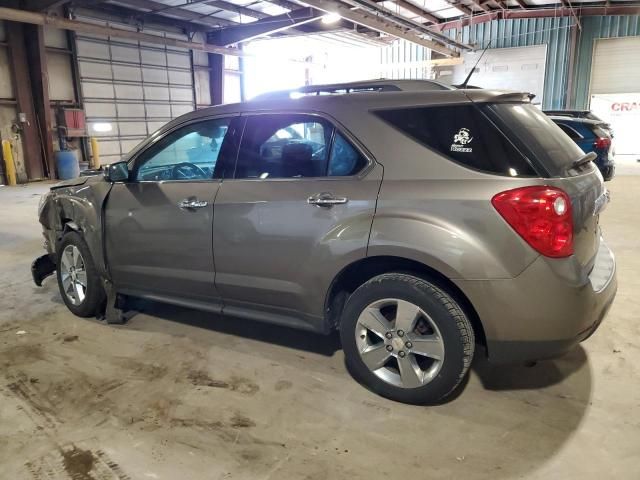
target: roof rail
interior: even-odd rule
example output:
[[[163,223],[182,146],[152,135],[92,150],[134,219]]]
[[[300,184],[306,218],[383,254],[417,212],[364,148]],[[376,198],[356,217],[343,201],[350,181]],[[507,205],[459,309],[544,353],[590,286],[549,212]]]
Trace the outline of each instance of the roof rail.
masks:
[[[435,81],[427,80],[393,80],[381,79],[377,80],[321,85],[312,85],[290,90],[271,92],[256,96],[251,100],[268,100],[298,98],[303,96],[363,93],[403,91],[421,91],[444,90],[453,90],[453,87]]]

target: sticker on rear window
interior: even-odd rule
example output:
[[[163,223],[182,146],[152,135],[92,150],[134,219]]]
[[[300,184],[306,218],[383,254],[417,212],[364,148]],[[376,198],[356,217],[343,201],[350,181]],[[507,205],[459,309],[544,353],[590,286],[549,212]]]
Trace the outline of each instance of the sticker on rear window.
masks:
[[[466,128],[461,128],[458,133],[454,135],[454,142],[449,149],[453,152],[462,152],[469,153],[473,151],[471,147],[466,147],[473,139],[468,129]]]

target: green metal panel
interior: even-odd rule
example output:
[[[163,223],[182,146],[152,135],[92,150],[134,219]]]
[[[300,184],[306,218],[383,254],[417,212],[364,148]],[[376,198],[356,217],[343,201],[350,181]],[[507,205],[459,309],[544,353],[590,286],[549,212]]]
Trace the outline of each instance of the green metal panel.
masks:
[[[547,44],[547,57],[545,69],[545,81],[543,99],[543,109],[563,108],[566,100],[566,88],[569,64],[568,59],[569,29],[573,23],[573,19],[569,17],[539,18],[496,20],[463,27],[461,34],[461,42],[473,45],[479,49],[487,47],[494,48],[522,47]],[[449,34],[453,39],[460,33],[456,30],[449,30]]]
[[[590,104],[589,91],[593,55],[595,44],[595,40],[601,38],[610,38],[640,35],[640,15],[633,16],[601,16],[585,17],[581,19],[582,29],[578,38],[576,64],[574,80],[574,97],[571,104],[577,109],[588,109]]]

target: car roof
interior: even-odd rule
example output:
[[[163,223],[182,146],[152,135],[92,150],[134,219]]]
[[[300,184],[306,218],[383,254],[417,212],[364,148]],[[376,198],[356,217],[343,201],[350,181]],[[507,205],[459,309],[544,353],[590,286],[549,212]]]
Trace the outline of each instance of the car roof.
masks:
[[[124,158],[131,158],[149,142],[181,124],[191,121],[214,117],[261,113],[313,113],[324,114],[341,122],[348,116],[352,117],[371,110],[381,109],[424,107],[428,106],[479,103],[530,103],[529,93],[499,90],[442,88],[433,87],[436,82],[412,81],[374,81],[367,84],[379,83],[401,85],[405,90],[379,89],[349,93],[322,95],[312,94],[294,98],[290,95],[266,96],[249,101],[208,107],[192,111],[174,119],[166,124],[127,154]],[[342,88],[348,84],[335,84],[331,86],[319,86],[323,88],[330,87],[334,88],[338,85]],[[364,81],[357,84],[362,85]]]
[[[293,98],[308,95],[320,95],[362,93],[375,93],[397,91],[422,91],[455,90],[455,87],[439,82],[431,80],[396,80],[381,79],[375,80],[330,84],[310,85],[294,89],[263,93],[252,100],[284,99]]]
[[[560,121],[560,122],[581,124],[592,125],[596,125],[600,126],[606,124],[601,120],[597,120],[585,118],[581,118],[573,117],[558,115],[548,115],[551,119],[557,122]]]

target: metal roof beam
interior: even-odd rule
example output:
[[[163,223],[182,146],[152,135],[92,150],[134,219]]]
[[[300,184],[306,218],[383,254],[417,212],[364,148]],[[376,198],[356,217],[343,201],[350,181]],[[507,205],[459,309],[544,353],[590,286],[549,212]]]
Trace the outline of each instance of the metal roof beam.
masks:
[[[334,0],[301,0],[301,2],[318,9],[330,13],[335,13],[352,22],[387,34],[425,47],[449,57],[455,57],[459,55],[457,51],[434,41],[425,39],[414,33],[408,30],[403,29],[390,21],[385,20],[374,14],[356,10],[351,10],[348,6],[341,2]]]
[[[160,15],[167,16],[168,18],[177,17],[184,20],[201,23],[216,28],[231,25],[236,23],[221,19],[204,16],[193,11],[182,9],[177,9],[166,12],[162,11],[168,5],[151,0],[121,0],[120,3],[129,7],[152,14],[156,12]]]
[[[398,6],[416,15],[418,15],[424,18],[430,22],[435,24],[440,23],[441,19],[437,17],[430,12],[418,6],[407,0],[393,0]],[[386,0],[374,0],[377,2],[382,2]]]
[[[121,38],[125,38],[181,48],[236,56],[247,56],[240,49],[225,48],[194,41],[188,41],[162,36],[107,26],[81,21],[51,16],[46,14],[9,8],[0,7],[0,20],[48,26],[55,28],[97,35],[102,35]]]
[[[308,7],[299,9],[281,15],[269,17],[249,24],[233,26],[217,30],[209,33],[207,41],[212,44],[221,46],[225,46],[248,41],[263,36],[283,31],[298,25],[318,20],[323,13]]]
[[[477,15],[472,18],[460,18],[439,24],[437,28],[442,30],[457,29],[472,24],[484,23],[492,20],[501,19],[536,18],[568,16],[573,16],[571,9],[563,7],[559,8],[530,8],[524,9],[519,9],[497,10],[483,14]],[[602,6],[594,6],[574,8],[579,17],[590,16],[619,15],[640,15],[640,2],[635,2],[630,5],[618,4],[610,7]]]

